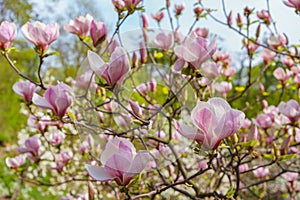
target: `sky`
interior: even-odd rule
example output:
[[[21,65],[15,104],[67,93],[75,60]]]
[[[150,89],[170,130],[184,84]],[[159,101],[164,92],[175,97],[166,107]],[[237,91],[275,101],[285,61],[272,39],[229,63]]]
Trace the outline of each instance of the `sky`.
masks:
[[[294,9],[285,6],[281,0],[269,0],[272,17],[276,23],[276,26],[279,33],[284,32],[288,37],[290,42],[295,43],[299,43],[300,35],[300,16],[295,14]],[[218,46],[230,52],[235,52],[240,51],[242,46],[241,42],[242,38],[236,33],[217,23],[208,17],[207,19],[201,19],[195,27],[208,27],[211,34],[216,35],[224,40],[219,40]],[[86,7],[78,8],[79,12],[84,15],[89,12],[94,16],[99,16],[107,25],[111,34],[113,31],[113,27],[117,20],[117,15],[111,2],[111,0],[97,0],[98,4],[96,5],[92,5],[93,11],[88,11],[87,11]],[[255,8],[255,12],[263,9],[267,9],[267,0],[225,0],[227,13],[232,10],[234,18],[238,12],[243,12],[243,8],[247,5],[251,8]],[[182,16],[179,20],[180,24],[180,29],[182,33],[186,33],[194,20],[193,5],[197,0],[171,0],[172,5],[184,2],[186,6]],[[144,6],[150,22],[150,27],[157,28],[157,24],[150,16],[151,13],[155,13],[160,9],[164,7],[165,1],[163,0],[144,0]],[[222,8],[221,0],[202,0],[202,2],[206,7],[214,9],[213,15],[224,22],[225,20]],[[129,32],[129,34],[134,34],[135,31],[140,24],[140,20],[137,16],[137,13],[127,19],[128,20],[121,26],[121,33]],[[70,7],[72,9],[72,0],[58,0],[55,7],[53,15],[57,14],[61,15],[68,12],[73,18],[75,18],[70,11]],[[166,10],[165,13],[165,17],[162,21],[161,26],[165,29],[170,29],[169,21],[166,16]],[[36,3],[42,7],[46,4],[45,1],[32,0],[30,1]],[[174,13],[174,8],[172,7],[170,12]],[[50,15],[45,14],[48,19]],[[60,27],[64,27],[62,23]],[[262,29],[262,33],[266,30]],[[275,29],[271,26],[273,30]]]

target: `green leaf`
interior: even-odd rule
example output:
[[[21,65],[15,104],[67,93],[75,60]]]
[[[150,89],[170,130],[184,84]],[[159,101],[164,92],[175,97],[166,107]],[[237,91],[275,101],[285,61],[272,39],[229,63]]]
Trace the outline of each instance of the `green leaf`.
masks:
[[[226,197],[230,198],[228,197],[230,197],[234,194],[235,190],[234,185],[231,185],[231,186],[228,191],[227,190]]]

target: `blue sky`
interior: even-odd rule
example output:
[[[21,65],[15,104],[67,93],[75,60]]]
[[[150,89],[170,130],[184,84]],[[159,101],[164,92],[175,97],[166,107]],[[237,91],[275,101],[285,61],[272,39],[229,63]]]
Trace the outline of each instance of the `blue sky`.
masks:
[[[277,28],[279,32],[284,32],[289,38],[290,42],[299,43],[300,35],[300,16],[297,16],[292,8],[285,6],[281,0],[270,0],[270,7],[272,16],[276,23]],[[229,51],[239,51],[241,48],[241,37],[236,33],[208,18],[209,19],[202,19],[198,22],[196,27],[208,27],[212,33],[224,39],[219,45]],[[97,0],[98,4],[94,6],[95,10],[100,13],[95,13],[91,12],[92,15],[100,15],[102,20],[108,25],[111,33],[113,32],[113,28],[117,19],[117,15],[110,0]],[[226,8],[229,13],[231,9],[236,17],[237,11],[242,12],[244,7],[247,5],[251,8],[255,8],[255,12],[263,9],[267,9],[267,0],[225,0],[226,4]],[[171,0],[172,5],[184,2],[186,7],[180,20],[181,28],[182,33],[186,33],[193,21],[194,21],[193,5],[197,0]],[[152,27],[157,27],[156,22],[150,18],[150,14],[157,12],[160,8],[164,7],[165,1],[163,0],[144,0],[144,6],[146,9],[146,13],[149,17],[150,25]],[[222,11],[221,0],[201,0],[205,6],[216,10],[213,14],[218,18],[224,20],[224,16]],[[134,30],[138,27],[140,22],[138,16],[134,15],[129,17],[127,21],[121,28],[121,32],[125,32]],[[53,15],[58,14],[63,15],[66,11],[70,12],[70,7],[72,10],[72,1],[68,0],[64,1],[57,1],[56,6],[59,9],[54,9]],[[170,29],[167,18],[165,17],[162,22],[162,27],[165,29]],[[32,0],[31,1],[41,5],[48,4],[44,1]],[[82,15],[86,14],[87,10],[85,9],[78,8]],[[62,23],[60,27],[64,27]],[[172,14],[174,9],[172,8]]]

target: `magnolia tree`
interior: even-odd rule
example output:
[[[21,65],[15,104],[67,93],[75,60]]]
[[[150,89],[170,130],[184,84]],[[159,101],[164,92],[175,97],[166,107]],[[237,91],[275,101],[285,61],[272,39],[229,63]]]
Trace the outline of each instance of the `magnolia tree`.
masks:
[[[214,17],[214,11],[198,0],[190,12],[194,12],[194,22],[184,36],[178,22],[185,8],[185,4],[175,5],[167,0],[161,10],[151,15],[160,28],[150,28],[142,1],[112,0],[118,20],[115,29],[109,31],[103,22],[97,21],[89,14],[75,18],[63,26],[64,30],[75,35],[86,47],[86,54],[82,55],[83,61],[76,77],[57,81],[44,70],[45,61],[58,53],[51,51],[51,45],[59,36],[59,24],[27,23],[21,29],[24,38],[33,44],[39,60],[35,78],[23,74],[17,60],[12,60],[9,54],[16,49],[13,44],[17,31],[13,23],[2,21],[0,28],[0,45],[2,55],[21,79],[11,87],[22,99],[22,113],[28,116],[27,126],[19,134],[17,153],[6,157],[6,166],[19,177],[16,193],[11,194],[15,199],[21,191],[34,186],[47,187],[42,193],[58,196],[61,200],[72,199],[206,199],[268,199],[277,198],[300,199],[299,165],[300,143],[299,115],[300,61],[297,44],[289,44],[287,35],[278,32],[269,10],[257,10],[247,7],[240,13],[227,12],[224,0],[223,3],[224,20]],[[241,36],[243,59],[241,66],[233,66],[232,60],[237,59],[218,47],[218,35],[209,33],[209,28],[197,26],[198,20],[210,17],[222,26]],[[142,26],[131,32],[121,32],[121,28],[128,18],[138,16]],[[297,15],[300,10],[300,0],[290,0],[283,3],[295,10]],[[165,30],[160,25],[162,18],[168,19],[172,30]]]

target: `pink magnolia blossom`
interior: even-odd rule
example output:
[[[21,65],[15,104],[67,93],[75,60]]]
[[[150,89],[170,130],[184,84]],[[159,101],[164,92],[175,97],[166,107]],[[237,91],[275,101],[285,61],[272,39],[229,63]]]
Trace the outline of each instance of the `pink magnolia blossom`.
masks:
[[[167,33],[159,33],[156,37],[153,43],[153,47],[156,48],[164,50],[168,51],[167,50],[171,49],[174,43],[174,38],[173,33],[165,34]]]
[[[146,63],[148,58],[147,50],[146,46],[144,42],[142,42],[138,45],[140,46],[139,51],[140,55],[140,59],[141,63]]]
[[[289,68],[293,67],[294,65],[295,67],[295,63],[293,59],[289,56],[285,56],[281,58],[281,62],[287,66]]]
[[[261,55],[265,63],[267,63],[271,61],[275,58],[276,54],[275,52],[265,48],[261,51]]]
[[[85,166],[90,176],[99,181],[104,181],[115,180],[118,185],[124,186],[128,184],[132,178],[140,173],[145,168],[147,163],[149,159],[149,153],[144,150],[140,150],[137,154],[135,148],[131,142],[123,138],[116,137],[110,140],[109,140],[100,158],[101,164],[102,162],[102,167],[86,164]]]
[[[216,51],[213,55],[213,60],[217,62],[221,62],[223,65],[228,66],[231,62],[232,58],[231,57],[228,53],[224,51],[216,50]]]
[[[287,6],[295,8],[297,12],[300,11],[300,0],[286,0],[288,1],[283,1],[283,3]]]
[[[97,22],[94,20],[93,19],[91,23],[90,34],[93,42],[93,46],[96,47],[104,41],[107,35],[107,30],[106,25],[102,22]]]
[[[175,7],[175,13],[178,17],[179,14],[180,16],[185,7],[185,3],[184,2],[180,4],[175,4],[174,9]]]
[[[0,26],[0,48],[4,50],[10,47],[11,45],[11,43],[15,38],[17,34],[17,29],[15,24],[14,23],[6,22],[8,21],[3,21]]]
[[[78,88],[85,89],[89,88],[93,88],[93,89],[97,87],[93,74],[93,71],[91,70],[89,70],[85,72],[81,75],[77,76],[77,80],[75,82],[75,86]]]
[[[197,27],[199,28],[196,28],[194,32],[200,37],[204,38],[208,38],[209,34],[209,29],[207,28],[203,28]]]
[[[121,113],[121,114],[116,116],[115,114],[114,118],[113,116],[114,120],[119,127],[125,128],[129,128],[132,123],[132,119],[130,115],[128,115]]]
[[[25,142],[25,147],[19,147],[18,150],[19,153],[30,153],[34,156],[38,156],[39,152],[39,149],[41,145],[41,142],[39,138],[35,137],[32,137],[28,139]]]
[[[286,180],[290,182],[295,181],[296,181],[298,177],[298,173],[294,172],[287,172],[282,175]]]
[[[279,108],[279,112],[289,118],[291,122],[294,122],[299,120],[300,114],[300,109],[299,105],[297,101],[293,99],[292,99],[287,102],[281,102],[278,107]]]
[[[240,13],[237,14],[236,23],[239,28],[241,28],[243,25],[242,18]]]
[[[52,110],[53,114],[54,114],[61,117],[65,115],[68,108],[71,104],[72,100],[70,96],[73,92],[71,88],[65,84],[60,82],[55,86],[50,86],[45,92],[42,97],[39,95],[35,93],[32,100],[34,104],[42,108]]]
[[[85,16],[80,16],[76,18],[75,19],[70,21],[69,24],[65,24],[64,27],[65,30],[73,34],[76,34],[80,36],[85,36],[89,33],[90,29],[91,22],[93,19],[93,17],[89,14],[88,14],[84,17]]]
[[[136,7],[142,0],[123,0],[124,3],[126,8],[129,10]]]
[[[286,45],[288,42],[288,40],[285,34],[283,33],[281,33],[277,35],[272,35],[268,38],[267,42],[269,46],[273,47],[275,49],[279,48],[277,47],[282,47]]]
[[[233,23],[233,14],[231,10],[227,18],[227,24],[231,27]]]
[[[155,92],[156,90],[157,83],[155,79],[153,77],[148,83],[147,81],[147,85],[150,90],[150,91]]]
[[[184,66],[182,63],[183,61],[188,63],[192,65],[195,69],[199,69],[201,66],[201,64],[210,59],[213,54],[215,53],[216,49],[216,39],[214,38],[208,46],[208,44],[207,40],[203,38],[198,36],[194,33],[187,37],[186,40],[182,43],[184,44],[175,47],[174,50],[175,53],[178,58],[174,65],[174,69],[178,71],[180,71]]]
[[[142,19],[143,28],[147,29],[149,26],[149,21],[147,15],[144,13],[141,15]]]
[[[233,67],[229,67],[225,69],[222,71],[222,74],[228,78],[234,75],[236,71],[237,70]]]
[[[245,114],[238,110],[230,108],[232,107],[225,100],[221,98],[216,97],[208,100],[208,102],[199,101],[196,107],[192,110],[191,115],[192,121],[197,130],[187,125],[178,123],[176,120],[175,127],[180,134],[187,138],[194,139],[199,143],[202,144],[202,148],[205,150],[210,150],[215,149],[218,147],[222,140],[232,135],[238,131],[242,125],[245,118]]]
[[[247,163],[239,165],[238,170],[239,168],[240,173],[242,173],[248,171],[249,168]]]
[[[289,71],[287,70],[286,69],[286,73],[283,68],[279,67],[275,69],[273,73],[274,76],[278,81],[285,82],[289,79],[290,75]]]
[[[6,165],[11,168],[16,169],[23,165],[25,163],[25,159],[23,155],[18,155],[18,156],[11,158],[9,158],[9,157],[5,159]]]
[[[262,113],[264,114],[259,114],[256,118],[255,123],[260,127],[264,129],[266,129],[271,127],[274,121],[270,115],[268,114],[266,114]]]
[[[230,82],[224,81],[220,81],[222,82],[217,82],[213,84],[213,86],[217,92],[221,93],[221,94],[226,96],[228,93],[232,88],[232,83]]]
[[[20,96],[24,98],[24,100],[28,102],[31,101],[34,93],[35,92],[38,90],[35,85],[36,84],[29,82],[31,81],[25,80],[27,81],[20,81],[14,84],[13,87],[14,92]]]
[[[62,143],[64,141],[65,135],[63,132],[59,131],[55,131],[55,132],[50,133],[48,140],[48,141],[54,145],[58,145]]]
[[[247,118],[246,118],[243,123],[241,127],[242,129],[246,129],[251,125],[251,121]]]
[[[262,20],[263,20],[263,22],[268,25],[269,25],[271,21],[271,17],[268,11],[264,10],[260,10],[262,11],[257,11],[257,13],[256,13],[258,18]]]
[[[59,34],[59,26],[56,22],[56,24],[44,24],[38,21],[32,23],[27,22],[25,25],[23,25],[21,29],[24,36],[28,41],[32,43],[37,47],[41,48],[42,51],[46,51],[49,47],[50,44],[58,38]]]
[[[125,51],[122,47],[117,47],[113,53],[112,54],[109,63],[105,63],[98,54],[95,53],[91,51],[88,51],[88,58],[91,69],[99,76],[103,77],[106,81],[108,85],[113,86],[117,83],[122,84],[127,74],[129,73],[130,69],[130,63],[127,55]]]
[[[198,162],[198,166],[200,169],[204,169],[207,168],[207,162],[203,161],[199,161],[201,162]]]
[[[256,125],[254,123],[248,133],[248,141],[258,140],[258,130]]]
[[[152,12],[151,17],[157,21],[158,23],[162,20],[164,16],[164,12],[162,11],[160,11],[154,14]]]
[[[149,88],[148,88],[147,84],[143,83],[139,85],[136,87],[136,90],[137,92],[142,94],[145,95],[149,92]]]
[[[107,41],[106,39],[107,51],[108,52],[110,53],[108,54],[112,54],[116,48],[116,47],[120,46],[117,40],[113,39],[112,41]]]
[[[270,175],[270,172],[268,168],[262,167],[260,167],[256,169],[253,171],[254,176],[258,178],[263,178]],[[255,166],[254,168],[256,168]]]
[[[200,18],[202,13],[204,10],[203,8],[199,7],[195,7],[193,10],[195,14],[197,20],[198,19]]]
[[[129,99],[129,104],[132,111],[136,116],[141,117],[143,113],[142,109],[137,102],[130,100]]]

